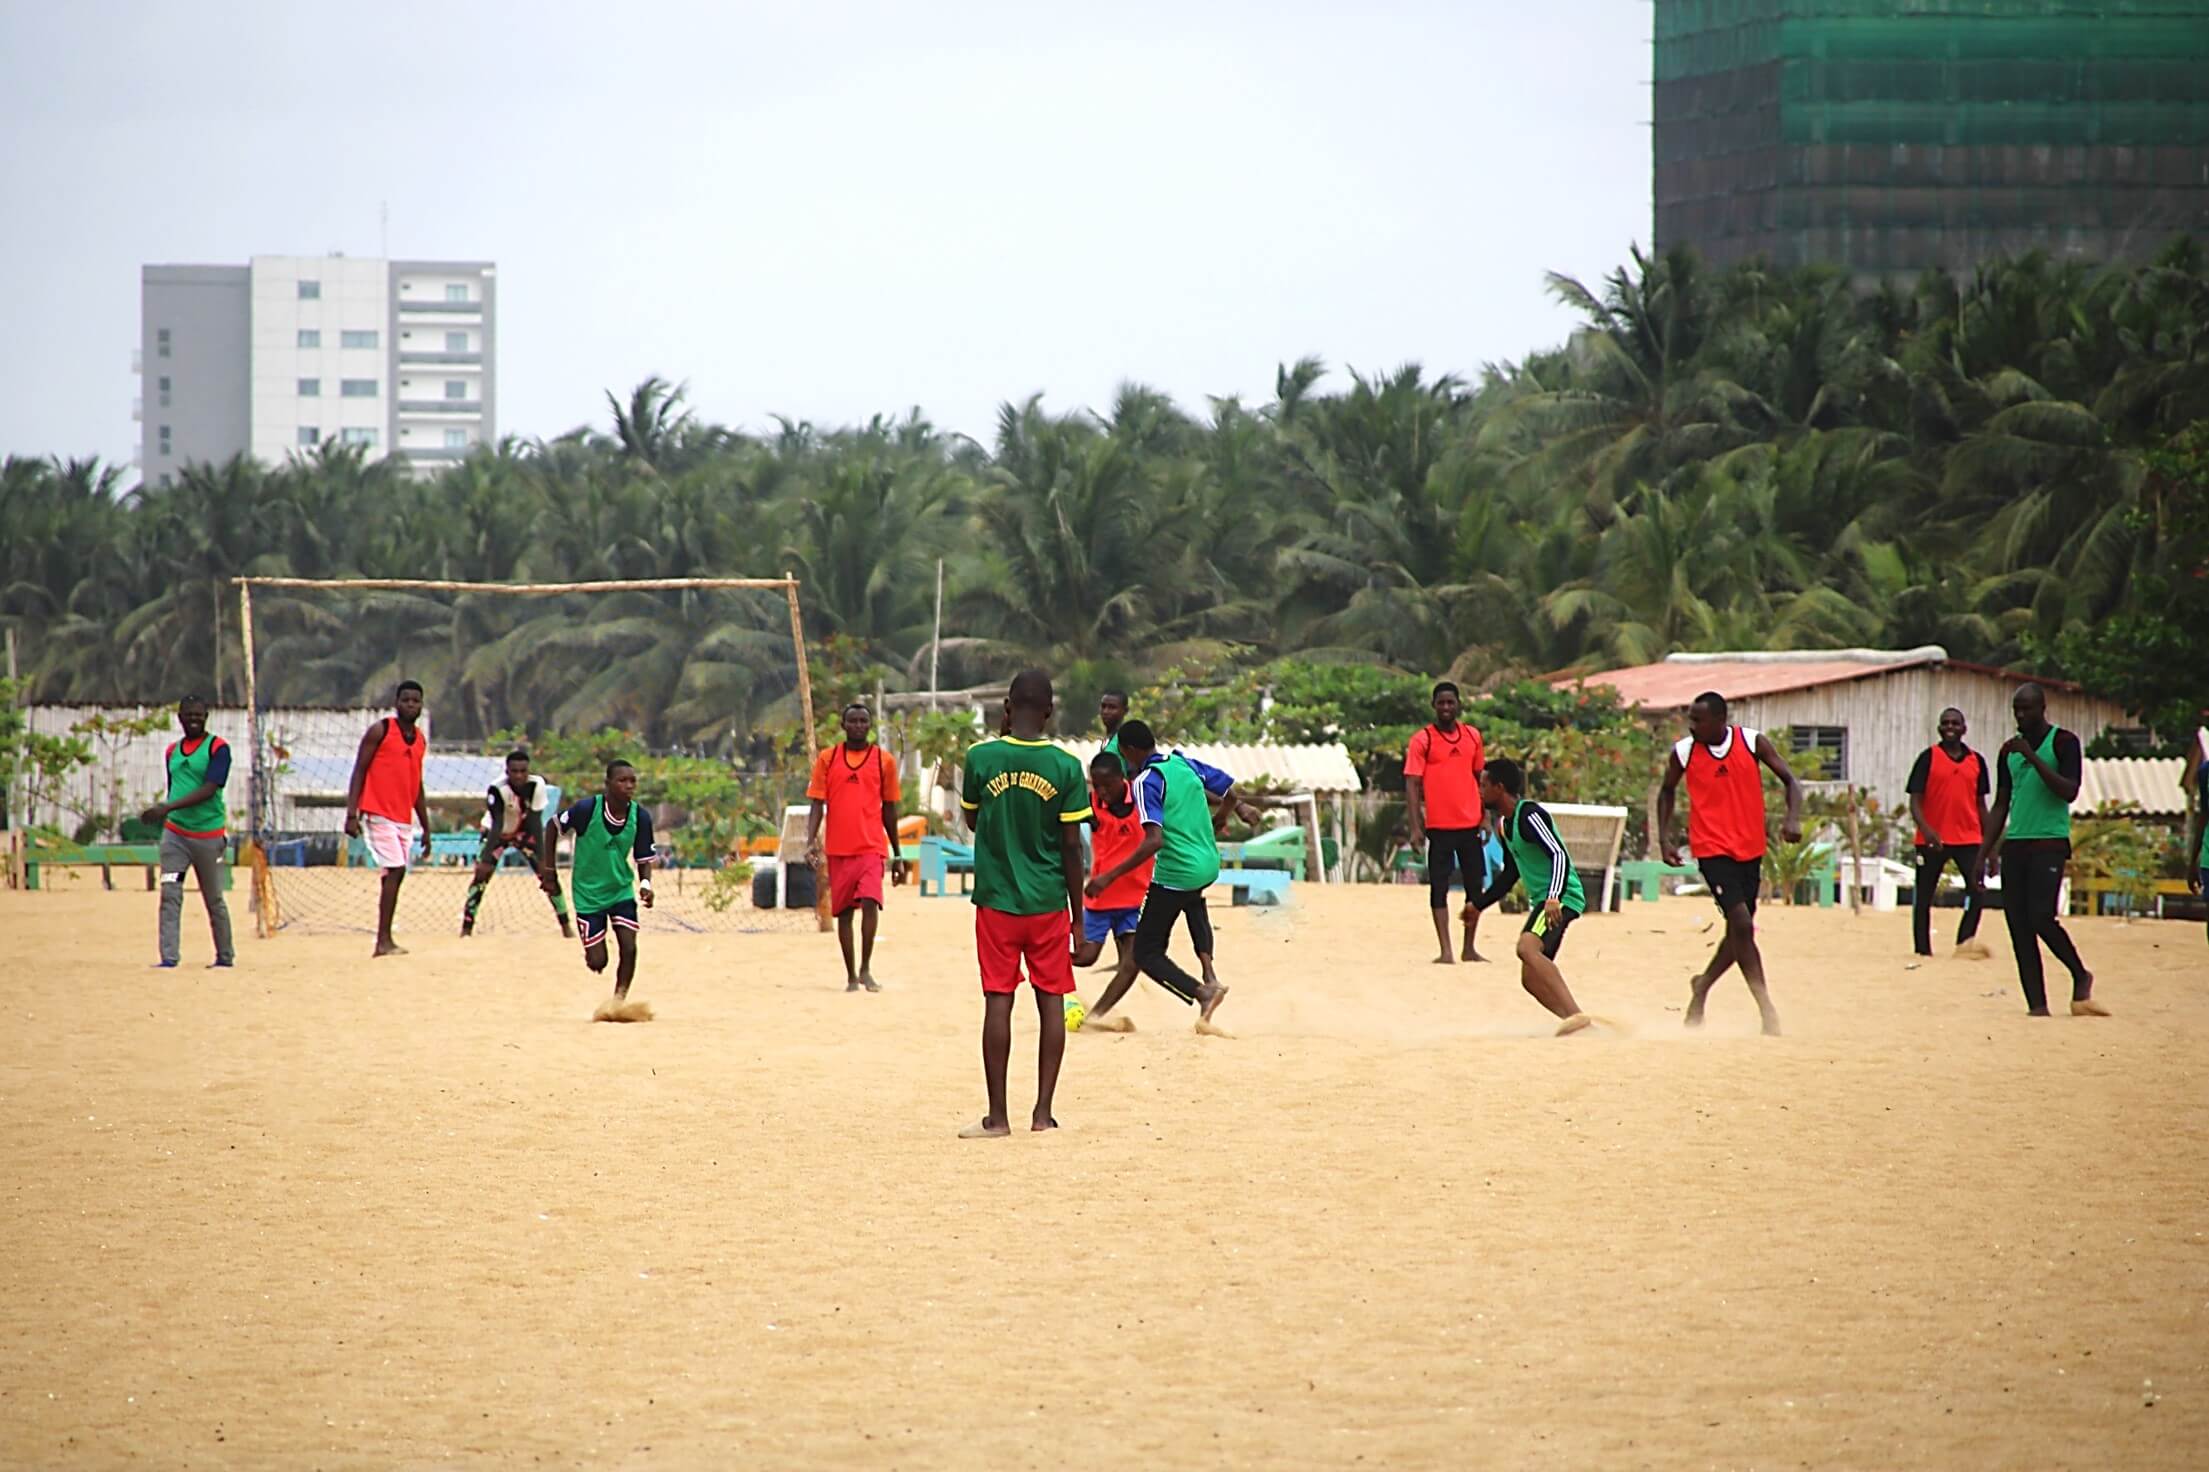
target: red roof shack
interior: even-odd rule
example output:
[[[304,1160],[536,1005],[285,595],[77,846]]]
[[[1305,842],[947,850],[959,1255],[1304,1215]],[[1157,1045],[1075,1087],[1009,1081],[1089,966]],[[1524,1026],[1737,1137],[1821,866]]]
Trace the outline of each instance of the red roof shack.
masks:
[[[1824,753],[1828,780],[1870,787],[1886,805],[1906,806],[1905,784],[1918,752],[1937,739],[1936,722],[1942,708],[1957,706],[1970,725],[1966,742],[1990,757],[2015,729],[2008,703],[2017,685],[2035,677],[2048,693],[2050,719],[2090,741],[2108,727],[2125,723],[2125,713],[2116,703],[2090,695],[2071,683],[1951,659],[1939,645],[1906,650],[1762,651],[1671,655],[1662,662],[1592,675],[1553,677],[1556,687],[1610,685],[1629,706],[1676,720],[1684,736],[1686,709],[1698,694],[1711,689],[1726,697],[1735,723],[1771,732],[1797,749]]]

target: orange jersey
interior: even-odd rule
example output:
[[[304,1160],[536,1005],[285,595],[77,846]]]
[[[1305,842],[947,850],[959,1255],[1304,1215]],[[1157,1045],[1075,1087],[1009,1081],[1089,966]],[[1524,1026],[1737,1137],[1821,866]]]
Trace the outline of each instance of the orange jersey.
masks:
[[[1139,807],[1131,801],[1124,814],[1114,814],[1092,791],[1093,855],[1091,874],[1101,874],[1125,860],[1139,846],[1144,836]],[[1154,859],[1143,862],[1109,887],[1103,894],[1087,901],[1088,907],[1097,910],[1140,908],[1151,882],[1155,863]]]
[[[883,824],[883,804],[898,802],[901,792],[896,767],[877,745],[870,745],[855,758],[844,742],[824,749],[816,760],[807,791],[808,798],[824,802],[826,809],[824,852],[831,857],[886,854],[890,840]]]
[[[1422,778],[1425,828],[1458,831],[1480,826],[1482,818],[1479,778],[1484,766],[1483,742],[1479,730],[1461,722],[1454,733],[1447,735],[1431,724],[1413,735],[1408,747],[1404,775]]]
[[[410,824],[415,821],[417,799],[423,792],[423,776],[428,739],[426,721],[418,721],[409,743],[396,717],[384,717],[384,732],[372,756],[363,783],[359,806],[361,813],[380,816],[397,823]]]

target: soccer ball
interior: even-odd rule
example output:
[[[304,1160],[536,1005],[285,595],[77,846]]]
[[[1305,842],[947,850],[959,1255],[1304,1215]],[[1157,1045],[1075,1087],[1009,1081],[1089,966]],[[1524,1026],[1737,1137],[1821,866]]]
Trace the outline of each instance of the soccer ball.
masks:
[[[1085,1006],[1078,996],[1069,994],[1064,997],[1064,1016],[1066,1030],[1070,1032],[1079,1030],[1087,1015]]]

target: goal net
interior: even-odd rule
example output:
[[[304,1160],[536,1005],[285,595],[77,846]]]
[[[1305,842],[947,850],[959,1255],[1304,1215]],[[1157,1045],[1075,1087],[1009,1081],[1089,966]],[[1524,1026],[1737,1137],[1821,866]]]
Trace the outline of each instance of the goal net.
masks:
[[[351,781],[363,736],[390,713],[401,680],[424,686],[426,845],[418,838],[397,903],[395,936],[474,935],[559,934],[560,916],[571,913],[568,841],[558,842],[562,892],[557,902],[539,887],[530,837],[567,805],[602,791],[607,762],[624,759],[638,770],[637,803],[651,814],[655,852],[653,931],[722,933],[825,928],[824,893],[804,864],[802,803],[818,736],[795,579],[663,579],[549,585],[238,577],[251,761],[247,819],[257,929],[264,935],[375,931],[382,874],[365,838],[345,832]],[[516,802],[506,758],[526,750],[530,776]]]

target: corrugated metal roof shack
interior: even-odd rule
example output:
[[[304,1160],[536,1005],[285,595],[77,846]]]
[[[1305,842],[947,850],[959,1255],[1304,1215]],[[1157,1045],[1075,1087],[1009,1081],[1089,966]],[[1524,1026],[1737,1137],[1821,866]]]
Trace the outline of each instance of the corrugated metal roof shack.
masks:
[[[2016,728],[2009,704],[2016,687],[2034,676],[1949,659],[1938,645],[1903,651],[1846,650],[1676,654],[1658,663],[1587,676],[1554,678],[1555,686],[1608,685],[1627,703],[1653,715],[1672,716],[1683,736],[1687,708],[1698,694],[1711,689],[1727,698],[1734,723],[1771,732],[1799,750],[1817,750],[1827,758],[1829,785],[1850,782],[1871,789],[1889,810],[1907,810],[1907,778],[1918,754],[1937,739],[1937,715],[1949,705],[1962,709],[1969,727],[1968,744],[1990,757]],[[2043,678],[2051,720],[2089,741],[2126,720],[2118,703],[2089,695],[2076,685]]]

